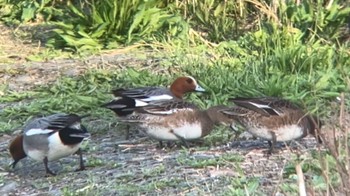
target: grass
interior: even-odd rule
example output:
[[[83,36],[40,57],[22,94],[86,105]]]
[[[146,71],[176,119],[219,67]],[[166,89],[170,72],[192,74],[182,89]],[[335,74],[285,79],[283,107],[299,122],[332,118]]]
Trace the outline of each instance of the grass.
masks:
[[[344,67],[339,63],[328,72],[324,72],[321,68],[312,73],[288,72],[280,67],[270,68],[277,71],[274,77],[259,61],[249,64],[242,60],[235,65],[237,59],[233,56],[227,55],[224,63],[221,59],[210,59],[207,64],[194,60],[193,56],[200,56],[202,50],[192,50],[191,56],[180,55],[186,52],[182,50],[169,52],[167,59],[163,57],[156,69],[145,69],[137,72],[138,67],[115,70],[100,70],[90,69],[78,78],[63,77],[51,84],[35,88],[29,91],[19,92],[4,91],[6,95],[1,97],[2,103],[13,104],[9,107],[5,107],[0,114],[1,118],[1,132],[9,134],[33,116],[45,115],[55,112],[72,112],[82,114],[90,113],[92,115],[84,121],[95,138],[115,130],[120,135],[124,133],[121,125],[115,127],[110,124],[115,121],[114,113],[99,107],[103,103],[113,98],[108,92],[113,88],[122,87],[162,85],[169,84],[177,75],[193,75],[208,92],[200,94],[190,94],[185,98],[204,108],[219,104],[229,104],[226,99],[239,95],[258,96],[267,95],[282,96],[303,103],[311,111],[325,116],[327,112],[320,110],[320,106],[325,107],[331,107],[327,103],[336,97],[338,91],[345,89],[341,82],[333,83],[341,79]],[[176,177],[168,179],[158,176],[167,176],[169,168],[163,164],[158,166],[144,169],[136,176],[150,180],[137,185],[130,182],[135,180],[135,172],[131,172],[117,180],[116,184],[98,185],[100,178],[94,175],[86,185],[78,189],[70,186],[61,189],[62,195],[75,195],[99,193],[106,193],[110,188],[124,194],[161,192],[175,186],[183,179]],[[178,156],[176,162],[182,167],[197,169],[201,170],[210,167],[226,167],[239,171],[241,178],[229,177],[223,180],[229,189],[224,193],[237,195],[246,194],[260,194],[261,187],[259,177],[245,176],[240,165],[244,159],[240,154],[229,154],[202,158],[191,155],[186,150]],[[233,133],[226,127],[217,127],[213,133],[203,139],[202,147],[196,147],[196,151],[206,151],[213,147],[224,144],[232,140]],[[328,183],[335,187],[339,186],[339,175],[329,178],[332,182],[326,182],[320,173],[321,165],[313,165],[313,168],[303,171],[312,179],[308,182],[318,191],[324,191]],[[284,181],[276,188],[286,193],[293,194],[297,192],[296,177],[293,167],[296,162],[292,162],[289,166],[285,168]],[[87,144],[87,164],[93,168],[104,167],[115,163],[112,161],[106,161],[99,157],[89,156],[88,154],[99,151],[102,147]],[[322,58],[336,59],[338,61],[344,62],[348,61],[339,54],[333,54]],[[304,162],[304,166],[309,165],[320,158],[315,156]],[[224,55],[221,50],[207,48],[209,52]],[[183,191],[190,190],[191,185],[183,185],[179,189]],[[116,169],[122,169],[122,164],[116,163]],[[196,187],[204,186],[197,182],[193,182]],[[246,57],[251,61],[255,55]],[[308,58],[318,58],[315,54]],[[326,163],[333,164],[330,158]],[[329,60],[328,67],[334,61]],[[154,56],[161,56],[161,52]],[[328,168],[335,168],[330,164]],[[328,173],[335,173],[333,169]],[[291,159],[297,161],[298,157]],[[294,88],[291,84],[300,88]]]
[[[226,194],[233,195],[252,195],[250,194],[257,195],[263,195],[262,193],[258,191],[259,183],[259,182],[257,178],[246,179],[248,178],[238,178],[236,179],[231,179],[231,185],[230,185],[228,190],[227,190]]]
[[[218,157],[219,156],[214,156],[214,155],[206,157],[207,156],[202,157],[198,156],[189,156],[186,154],[182,154],[182,156],[178,156],[177,158],[177,162],[181,165],[186,165],[190,167],[197,168],[205,168],[209,166],[222,167],[229,166],[233,166],[230,164],[234,163],[238,163],[242,161],[243,159],[240,155],[230,154],[223,154]]]

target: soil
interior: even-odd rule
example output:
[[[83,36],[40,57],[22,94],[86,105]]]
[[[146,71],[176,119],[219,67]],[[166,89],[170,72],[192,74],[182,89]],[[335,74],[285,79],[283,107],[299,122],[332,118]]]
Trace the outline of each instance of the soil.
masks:
[[[315,138],[305,137],[299,145],[294,144],[291,152],[289,148],[283,146],[279,148],[278,152],[269,156],[266,151],[268,147],[268,143],[258,140],[250,140],[230,143],[218,146],[213,146],[205,150],[184,150],[178,146],[171,149],[159,149],[156,142],[152,141],[145,137],[131,140],[123,140],[119,133],[112,131],[102,135],[94,134],[88,142],[88,147],[84,149],[85,162],[87,167],[85,171],[74,172],[74,168],[78,168],[78,155],[72,156],[50,163],[50,168],[58,174],[53,177],[46,177],[43,163],[36,162],[27,158],[23,160],[13,169],[7,167],[11,161],[7,148],[9,141],[15,136],[2,136],[0,145],[1,163],[0,174],[4,179],[0,191],[4,195],[63,195],[66,187],[68,192],[87,189],[89,194],[98,193],[102,195],[128,195],[132,194],[153,195],[161,194],[172,195],[203,195],[223,194],[228,191],[231,184],[230,178],[234,177],[239,180],[250,179],[256,179],[260,184],[259,189],[263,195],[268,195],[280,193],[279,185],[293,180],[283,178],[284,169],[297,154],[302,157],[310,156],[310,152],[316,148]],[[223,166],[213,165],[198,167],[192,165],[185,159],[200,161],[219,158],[225,156],[237,156],[237,162],[227,163]],[[143,186],[164,181],[171,185],[159,189],[143,190],[142,188],[134,192],[120,187],[120,183],[126,186]],[[157,168],[161,168],[159,172],[152,174]],[[146,171],[150,169],[151,175]]]

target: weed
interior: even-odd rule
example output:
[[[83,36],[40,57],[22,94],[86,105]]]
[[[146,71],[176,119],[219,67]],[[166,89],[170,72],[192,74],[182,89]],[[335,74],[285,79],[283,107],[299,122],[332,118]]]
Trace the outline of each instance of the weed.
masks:
[[[144,168],[142,172],[145,178],[159,175],[164,172],[165,172],[165,168],[164,165],[160,165],[153,167],[150,169],[146,168],[145,170]]]
[[[240,162],[244,159],[239,155],[231,154],[225,154],[218,156],[203,156],[205,157],[197,156],[189,156],[185,154],[181,154],[183,155],[177,157],[177,162],[181,165],[187,165],[194,168],[204,168],[210,166],[221,167],[231,165],[231,163],[236,162]]]
[[[228,189],[226,194],[235,195],[252,195],[250,194],[257,195],[255,194],[259,195],[258,189],[259,185],[259,180],[256,178],[250,178],[250,179],[243,177],[245,178],[239,178],[231,179],[231,184]]]

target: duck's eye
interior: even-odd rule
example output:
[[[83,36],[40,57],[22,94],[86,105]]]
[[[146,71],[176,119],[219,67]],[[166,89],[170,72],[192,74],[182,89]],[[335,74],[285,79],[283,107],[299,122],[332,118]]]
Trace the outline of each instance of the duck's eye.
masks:
[[[193,82],[194,81],[190,78],[189,77],[186,81],[187,83],[192,84]]]

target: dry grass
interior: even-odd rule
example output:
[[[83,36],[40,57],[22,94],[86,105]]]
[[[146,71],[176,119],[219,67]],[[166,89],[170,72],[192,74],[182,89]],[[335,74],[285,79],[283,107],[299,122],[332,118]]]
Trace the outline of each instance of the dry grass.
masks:
[[[25,36],[23,31],[19,29],[12,29],[0,23],[0,49],[1,47],[0,54],[0,66],[5,64],[14,63],[18,64],[26,62],[26,58],[31,55],[39,53],[44,49],[40,47],[40,43],[32,43],[31,39],[23,39]]]
[[[341,190],[336,190],[331,184],[330,179],[334,174],[328,172],[327,160],[325,156],[320,156],[320,162],[324,164],[322,164],[324,173],[323,174],[325,178],[329,181],[328,186],[327,192],[331,194],[339,194],[339,192],[346,195],[350,195],[350,161],[349,157],[350,151],[349,144],[350,116],[348,108],[346,104],[344,93],[342,93],[340,97],[340,102],[335,109],[338,114],[331,117],[326,127],[322,129],[321,135],[324,142],[324,144],[329,151],[330,154],[334,159],[336,163],[336,168],[338,173],[340,177],[341,185],[339,188]]]

